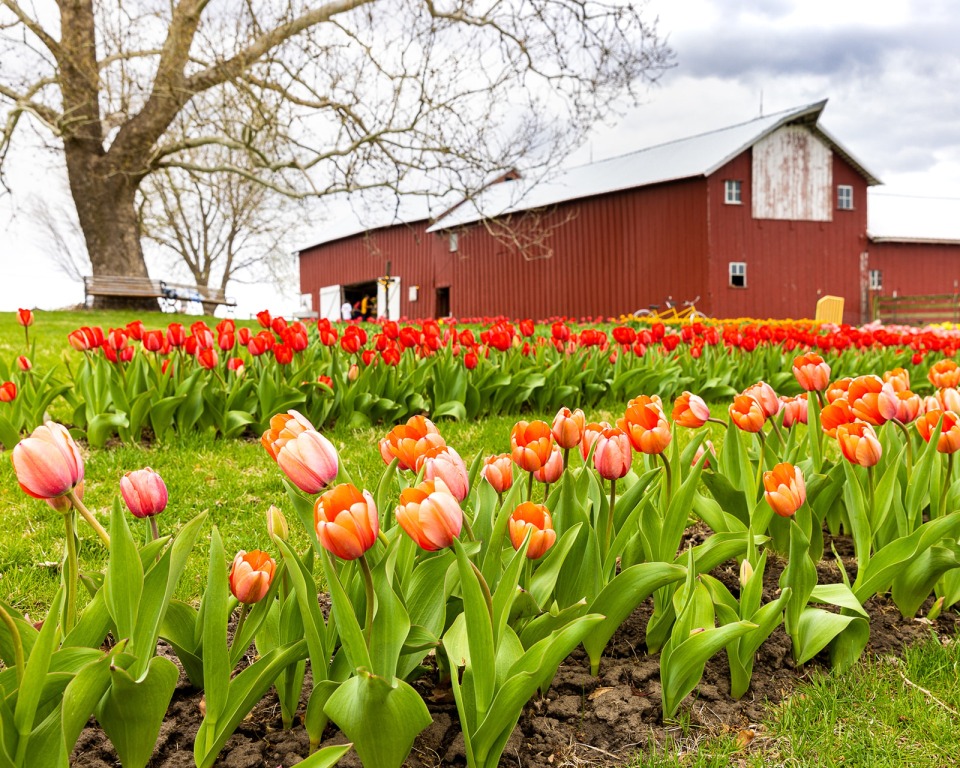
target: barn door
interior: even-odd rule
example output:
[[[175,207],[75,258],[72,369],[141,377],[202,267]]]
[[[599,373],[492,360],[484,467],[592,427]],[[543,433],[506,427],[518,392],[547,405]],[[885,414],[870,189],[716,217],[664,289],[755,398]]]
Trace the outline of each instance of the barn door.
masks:
[[[319,298],[318,317],[322,319],[327,319],[332,321],[336,321],[340,320],[341,296],[341,285],[332,285],[319,288]]]
[[[400,285],[401,281],[399,277],[391,276],[391,283],[389,287],[389,296],[385,287],[382,282],[378,281],[377,294],[377,314],[378,318],[385,318],[389,320],[398,320],[401,314],[400,299]]]

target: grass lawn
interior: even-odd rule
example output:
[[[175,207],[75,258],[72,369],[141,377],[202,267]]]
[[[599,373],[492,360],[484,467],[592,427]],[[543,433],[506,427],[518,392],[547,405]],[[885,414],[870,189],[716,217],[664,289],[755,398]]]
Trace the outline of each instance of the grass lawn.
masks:
[[[631,766],[763,766],[778,765],[843,766],[954,765],[960,752],[960,684],[958,644],[934,641],[907,650],[901,660],[865,659],[846,675],[814,673],[785,704],[771,708],[748,745],[742,733],[703,733],[679,723],[675,742],[638,758]],[[218,525],[228,555],[240,549],[267,548],[264,513],[272,503],[283,508],[291,522],[295,519],[281,485],[281,474],[256,439],[230,441],[188,436],[176,444],[149,447],[112,445],[103,450],[86,451],[85,503],[105,521],[124,472],[150,465],[163,476],[171,496],[168,508],[158,520],[162,532],[172,531],[201,511],[209,518],[179,589],[179,598],[196,601],[204,585],[210,524]],[[59,581],[63,525],[60,516],[42,502],[28,497],[18,488],[10,461],[0,459],[0,507],[3,511],[3,535],[0,539],[0,581],[4,598],[37,618],[44,614]],[[36,345],[32,363],[44,370],[76,355],[66,343],[67,333],[81,325],[120,326],[139,316],[149,329],[199,318],[164,314],[39,312],[30,334]],[[475,455],[509,451],[509,432],[518,415],[512,414],[467,423],[445,422],[440,427],[447,441],[469,462]],[[328,433],[355,483],[372,490],[384,466],[376,446],[386,427],[355,431],[337,429]],[[14,313],[0,313],[0,355],[8,362],[23,351],[23,333]],[[81,524],[81,568],[99,569],[103,560],[100,544],[90,530]],[[617,413],[588,412],[590,420],[616,419]],[[553,414],[525,414],[524,418],[552,420]]]

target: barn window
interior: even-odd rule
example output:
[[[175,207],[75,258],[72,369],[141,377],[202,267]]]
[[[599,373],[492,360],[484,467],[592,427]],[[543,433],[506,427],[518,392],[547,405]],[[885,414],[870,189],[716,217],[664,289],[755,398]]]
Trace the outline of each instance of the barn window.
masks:
[[[878,291],[882,290],[882,271],[877,269],[869,270],[869,290]]]
[[[837,208],[841,210],[853,210],[853,187],[849,185],[838,185],[837,190]]]
[[[746,262],[729,262],[729,285],[732,287],[746,287]]]
[[[451,232],[449,235],[449,252],[453,253],[458,251],[458,232]]]
[[[725,180],[725,203],[738,205],[742,203],[742,181],[738,180]]]

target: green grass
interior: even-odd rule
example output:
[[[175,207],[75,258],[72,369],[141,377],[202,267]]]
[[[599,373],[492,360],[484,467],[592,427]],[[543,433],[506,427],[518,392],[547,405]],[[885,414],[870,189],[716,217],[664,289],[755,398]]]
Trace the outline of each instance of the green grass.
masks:
[[[785,702],[770,709],[748,746],[739,745],[737,732],[705,735],[685,726],[676,739],[638,756],[629,768],[718,768],[722,766],[765,768],[772,766],[878,766],[937,766],[956,765],[960,751],[960,729],[956,728],[960,706],[960,643],[942,642],[934,637],[924,644],[905,648],[901,657],[866,657],[845,675],[816,672],[810,680],[801,684]]]

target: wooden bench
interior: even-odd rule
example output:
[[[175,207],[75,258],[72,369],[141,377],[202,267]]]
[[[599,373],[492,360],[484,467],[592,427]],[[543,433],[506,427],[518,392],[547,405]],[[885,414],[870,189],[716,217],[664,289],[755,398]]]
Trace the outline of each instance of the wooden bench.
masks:
[[[85,300],[92,296],[105,296],[139,298],[157,298],[168,302],[181,301],[194,301],[205,304],[236,306],[236,302],[226,297],[223,289],[188,284],[172,283],[151,278],[104,275],[84,276]]]
[[[924,325],[945,322],[960,322],[960,294],[939,294],[933,295],[884,296],[874,295],[872,302],[872,318],[888,324]]]

